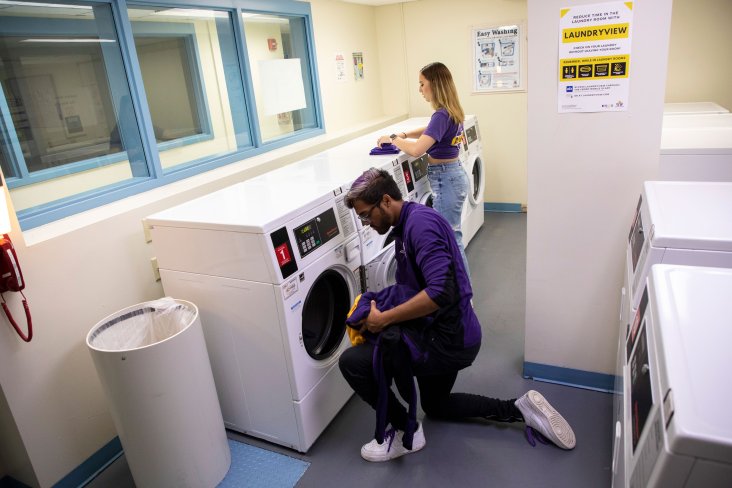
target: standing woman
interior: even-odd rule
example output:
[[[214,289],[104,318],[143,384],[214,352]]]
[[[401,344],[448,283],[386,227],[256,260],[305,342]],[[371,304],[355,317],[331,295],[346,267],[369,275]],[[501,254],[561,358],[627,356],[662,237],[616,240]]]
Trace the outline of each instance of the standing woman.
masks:
[[[418,157],[427,152],[428,158],[428,176],[433,195],[433,208],[441,214],[452,227],[467,271],[468,263],[462,239],[461,222],[462,209],[468,190],[468,177],[459,158],[460,147],[462,142],[464,114],[451,73],[445,65],[439,62],[434,62],[422,68],[419,75],[419,91],[435,111],[426,127],[381,137],[376,144],[391,143],[410,156]]]

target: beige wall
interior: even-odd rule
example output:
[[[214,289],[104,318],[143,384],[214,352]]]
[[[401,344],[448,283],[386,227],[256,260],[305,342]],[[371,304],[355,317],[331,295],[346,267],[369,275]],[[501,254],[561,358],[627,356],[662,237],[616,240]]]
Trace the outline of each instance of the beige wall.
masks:
[[[665,102],[685,102],[712,101],[732,110],[732,50],[732,2],[728,0],[674,0],[671,27],[671,39],[669,45],[669,55]]]
[[[311,5],[313,13],[316,49],[323,107],[326,114],[326,128],[329,132],[342,130],[362,121],[386,114],[406,116],[405,107],[400,107],[393,111],[382,112],[381,66],[379,62],[377,18],[375,8],[332,0],[311,0]],[[364,78],[358,81],[354,79],[352,63],[352,52],[362,52],[364,63]],[[336,52],[345,56],[346,70],[345,81],[340,82],[336,80]]]
[[[529,56],[531,89],[528,102],[529,124],[528,166],[529,208],[527,223],[526,308],[524,358],[527,362],[614,375],[618,340],[620,292],[623,280],[627,236],[643,181],[653,179],[657,175],[662,122],[663,100],[672,0],[649,0],[634,3],[632,26],[632,77],[627,111],[605,113],[557,113],[557,66],[544,60],[557,60],[559,12],[561,8],[596,3],[591,0],[528,0],[530,36]]]

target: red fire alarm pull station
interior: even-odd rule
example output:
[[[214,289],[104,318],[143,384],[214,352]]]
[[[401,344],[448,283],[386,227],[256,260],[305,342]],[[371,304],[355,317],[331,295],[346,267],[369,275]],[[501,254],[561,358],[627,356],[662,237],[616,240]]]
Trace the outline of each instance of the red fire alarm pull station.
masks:
[[[268,45],[268,47],[270,51],[276,51],[277,49],[277,40],[273,38],[269,38],[267,39]]]

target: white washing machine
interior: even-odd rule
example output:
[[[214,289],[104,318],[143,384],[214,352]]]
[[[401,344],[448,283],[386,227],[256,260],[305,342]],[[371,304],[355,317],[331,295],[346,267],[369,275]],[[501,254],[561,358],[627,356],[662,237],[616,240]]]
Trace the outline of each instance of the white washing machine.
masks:
[[[624,382],[623,372],[627,362],[626,340],[631,330],[638,326],[643,314],[642,296],[650,270],[657,264],[673,264],[732,268],[732,221],[729,217],[732,213],[732,183],[722,182],[646,182],[636,208],[636,213],[628,238],[624,276],[624,284],[621,289],[619,335],[617,355],[614,412],[615,423],[622,422]]]
[[[680,115],[664,115],[663,121],[659,163],[659,179],[678,181],[732,181],[732,113],[699,113]]]
[[[628,361],[622,372],[625,378],[622,417],[616,422],[612,474],[612,487],[660,487],[667,488],[684,487],[727,488],[732,480],[732,418],[729,414],[732,392],[728,386],[732,357],[729,353],[729,345],[732,341],[730,322],[732,315],[732,269],[668,265],[654,265],[643,293],[639,316],[626,342]]]
[[[485,173],[484,160],[482,154],[482,142],[477,117],[473,115],[468,115],[464,124],[465,139],[464,144],[464,166],[468,176],[469,186],[468,195],[465,202],[462,218],[463,243],[466,248],[484,222],[484,205]]]
[[[627,296],[632,308],[636,311],[652,264],[679,264],[720,267],[732,267],[732,182],[697,182],[649,181],[644,183],[633,224],[629,234],[626,255],[627,276],[629,281]]]
[[[355,298],[360,292],[360,245],[352,213],[342,204],[343,190],[328,191],[330,183],[302,183],[290,180],[273,183],[273,175],[269,174],[235,185],[148,217],[165,294],[189,300],[199,307],[225,424],[229,428],[304,452],[311,446],[353,393],[336,365],[339,355],[350,343],[345,332],[345,317]]]

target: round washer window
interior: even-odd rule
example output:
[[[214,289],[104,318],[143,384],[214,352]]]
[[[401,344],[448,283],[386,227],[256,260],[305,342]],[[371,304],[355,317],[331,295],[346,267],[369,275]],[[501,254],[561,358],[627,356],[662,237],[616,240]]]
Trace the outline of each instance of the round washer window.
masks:
[[[346,327],[345,322],[347,314],[351,305],[348,284],[341,274],[333,270],[327,270],[318,277],[309,292],[304,305],[302,316],[302,332],[304,345],[309,355],[318,360],[330,357],[338,348],[342,340]]]
[[[480,186],[482,182],[482,163],[479,157],[475,162],[472,169],[473,189],[472,194],[474,202],[478,198],[480,190]]]

